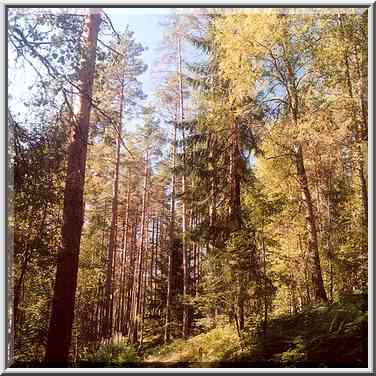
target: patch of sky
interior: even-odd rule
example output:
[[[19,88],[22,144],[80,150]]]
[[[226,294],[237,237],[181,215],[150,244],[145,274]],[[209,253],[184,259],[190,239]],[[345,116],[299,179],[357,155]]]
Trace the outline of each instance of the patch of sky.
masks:
[[[154,95],[159,84],[155,77],[157,69],[153,69],[161,58],[161,46],[166,29],[161,25],[165,17],[175,12],[183,14],[193,11],[189,9],[157,8],[104,8],[103,10],[111,21],[115,30],[122,33],[128,24],[130,30],[134,32],[134,39],[146,48],[141,57],[148,68],[139,78],[142,83],[144,93],[147,95],[147,99],[141,105],[158,104]],[[9,45],[8,54],[8,85],[9,107],[12,112],[19,121],[26,121],[31,124],[30,119],[38,117],[38,110],[33,115],[27,104],[35,95],[39,78],[38,73],[26,63],[21,63],[22,58],[16,62],[16,51]],[[184,43],[183,60],[190,63],[197,61],[204,61],[205,55],[189,43]],[[64,13],[85,14],[86,9],[55,8],[51,9],[46,8],[32,9],[40,16],[47,13],[64,14]],[[126,119],[123,129],[131,132],[136,130],[142,121],[139,117],[132,119]],[[171,124],[162,117],[161,125],[168,134],[171,129]],[[41,74],[45,74],[41,63],[36,62],[36,67],[41,69]],[[189,103],[186,99],[185,104],[186,110],[185,114],[187,120]],[[177,62],[172,61],[173,70],[177,68]],[[28,15],[30,10],[26,9],[22,11]]]

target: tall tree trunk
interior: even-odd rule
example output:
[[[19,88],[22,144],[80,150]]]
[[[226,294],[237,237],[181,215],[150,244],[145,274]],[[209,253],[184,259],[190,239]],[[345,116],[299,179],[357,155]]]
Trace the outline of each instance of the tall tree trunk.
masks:
[[[64,196],[64,208],[62,234],[62,244],[58,261],[51,315],[45,361],[51,363],[67,364],[69,358],[74,312],[81,235],[84,216],[84,206],[83,197],[90,113],[93,82],[95,73],[96,45],[101,19],[100,8],[90,9],[90,14],[86,16],[85,20],[82,63],[79,76],[80,95],[79,93],[80,105],[79,112],[73,125],[68,154],[68,163]]]
[[[158,249],[160,246],[161,230],[161,226],[160,219],[161,218],[157,217],[156,228],[156,236],[155,253],[154,272],[155,279],[159,276],[158,275]],[[156,312],[154,308],[156,308],[157,294],[157,281],[155,280],[154,282],[153,303],[154,301],[153,314]]]
[[[146,230],[145,251],[145,255],[143,265],[144,263],[143,270],[143,278],[142,276],[143,281],[141,294],[140,319],[140,338],[139,349],[141,349],[141,351],[143,347],[144,333],[144,322],[145,314],[146,294],[148,281],[147,278],[148,273],[147,272],[149,244],[148,228],[149,226],[149,220],[147,217],[146,222]]]
[[[136,262],[136,242],[137,228],[138,226],[137,210],[134,214],[135,221],[133,225],[132,232],[132,238],[130,246],[130,257],[128,273],[127,292],[127,301],[125,318],[124,325],[124,333],[130,337],[131,322],[132,316],[132,311],[134,303],[133,298],[133,291],[135,287],[134,284],[134,277],[136,273],[136,268],[135,270]]]
[[[266,264],[266,251],[264,235],[264,228],[262,225],[262,247],[263,267],[263,277],[264,297],[264,310],[263,329],[263,333],[265,337],[267,332],[268,318],[268,304],[267,297],[268,299],[267,290],[267,285]]]
[[[122,312],[123,292],[124,288],[123,279],[123,274],[125,270],[125,254],[124,250],[125,238],[126,237],[125,232],[126,232],[125,227],[126,219],[124,215],[122,223],[122,239],[119,258],[119,273],[117,278],[114,279],[118,280],[119,289],[118,287],[117,306],[117,310],[116,308],[117,313],[114,327],[115,332],[119,333],[120,331],[121,320]]]
[[[231,229],[233,231],[237,231],[241,226],[241,209],[240,186],[240,155],[238,133],[238,122],[232,111],[231,113],[230,122],[230,132],[229,136],[230,148],[230,196],[229,217]],[[245,287],[243,281],[239,280],[237,303],[237,312],[238,322],[240,333],[244,328],[244,311]]]
[[[150,263],[149,282],[149,286],[151,294],[151,305],[154,306],[154,296],[153,292],[154,280],[155,276],[154,275],[155,255],[155,225],[156,219],[154,216],[152,219],[152,224],[151,245],[151,259]]]
[[[167,343],[170,339],[170,332],[171,310],[172,300],[174,296],[173,285],[174,275],[175,253],[174,249],[175,245],[175,200],[176,178],[175,174],[176,162],[176,120],[174,123],[173,139],[172,152],[172,165],[171,192],[171,208],[169,236],[168,257],[168,282],[167,291],[166,310],[166,314],[164,336],[164,342]]]
[[[355,106],[355,97],[352,82],[353,82],[350,71],[349,48],[346,48],[343,57],[344,66],[345,66],[346,81],[348,93],[352,101],[351,111],[352,113],[352,124],[354,135],[355,143],[357,143],[357,169],[361,186],[361,194],[363,206],[363,227],[366,227],[368,222],[368,191],[364,171],[364,162],[362,144],[366,139],[367,120],[365,101],[363,100],[364,96],[364,87],[363,80],[361,80],[361,92],[359,96],[361,103],[360,109],[362,116],[362,120],[360,123],[357,119],[357,110]],[[343,17],[341,14],[340,19],[341,34],[344,39],[346,39],[346,35],[343,24]],[[366,245],[364,241],[362,245],[363,249],[363,252],[365,252]]]
[[[123,67],[122,76],[120,82],[121,86],[120,91],[119,120],[117,132],[116,161],[113,186],[112,213],[108,251],[105,288],[105,297],[106,315],[104,325],[105,328],[104,333],[105,338],[111,338],[113,329],[113,307],[114,301],[113,280],[113,276],[115,273],[116,264],[114,262],[116,255],[117,222],[118,202],[119,182],[119,178],[120,156],[122,137],[123,104],[124,100],[124,64]]]
[[[178,60],[179,92],[180,122],[182,129],[183,157],[182,191],[182,246],[183,268],[183,337],[187,338],[189,334],[189,307],[187,303],[186,303],[188,291],[188,280],[187,257],[187,238],[186,234],[187,228],[186,199],[186,188],[185,165],[185,142],[184,117],[183,96],[182,63],[181,41],[179,36],[177,40],[178,54]]]
[[[229,212],[230,222],[233,230],[235,231],[239,229],[241,225],[241,215],[240,186],[240,176],[239,172],[240,168],[240,155],[238,135],[238,121],[231,111],[230,124],[229,134],[230,150],[230,174],[230,201]]]
[[[316,217],[314,211],[312,198],[305,169],[303,151],[301,143],[296,142],[294,146],[294,160],[302,198],[306,211],[306,221],[308,236],[308,243],[309,263],[310,275],[312,283],[313,295],[312,300],[315,302],[323,302],[327,303],[327,296],[324,287],[322,276],[318,246],[318,238],[316,222]],[[290,59],[286,56],[285,62],[287,70],[286,81],[284,83],[288,97],[289,109],[295,128],[299,129],[300,100],[298,90],[296,76]],[[285,44],[283,48],[288,54],[291,46],[287,45],[292,42],[289,34],[288,23],[284,25]]]
[[[129,235],[128,237],[129,219],[130,204],[131,192],[131,179],[130,168],[128,168],[127,189],[127,193],[125,215],[125,223],[124,234],[123,253],[124,257],[122,269],[121,288],[121,309],[120,307],[121,312],[120,317],[119,329],[124,335],[124,325],[126,305],[126,290],[127,280],[126,276],[129,269],[130,255],[128,255],[128,243]]]
[[[305,169],[302,146],[298,144],[295,149],[295,163],[297,171],[297,174],[302,196],[306,211],[306,219],[308,234],[308,248],[310,261],[309,263],[313,292],[313,302],[327,302],[327,296],[324,287],[320,263],[320,258],[318,248],[318,241],[317,237],[316,220],[311,195],[309,188],[308,181]]]
[[[147,151],[145,162],[144,183],[143,190],[142,209],[141,218],[140,241],[140,245],[138,255],[137,264],[134,282],[133,301],[133,309],[131,322],[132,324],[130,334],[130,340],[132,344],[137,343],[138,334],[138,330],[140,325],[141,301],[142,275],[143,267],[144,245],[144,237],[146,225],[146,220],[148,181],[148,169],[149,157]]]

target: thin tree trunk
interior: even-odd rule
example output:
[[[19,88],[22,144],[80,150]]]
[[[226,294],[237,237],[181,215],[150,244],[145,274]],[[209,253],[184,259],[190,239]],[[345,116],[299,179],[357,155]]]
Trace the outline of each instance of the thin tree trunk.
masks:
[[[151,299],[151,306],[153,307],[155,302],[154,299],[154,290],[155,280],[154,282],[155,276],[154,272],[155,264],[155,253],[156,243],[155,238],[156,240],[155,234],[156,236],[155,229],[155,225],[156,219],[154,216],[152,219],[152,226],[151,247],[151,254],[150,271],[149,276],[150,274],[150,279],[149,284]]]
[[[304,159],[302,145],[297,141],[294,146],[294,162],[296,167],[298,180],[303,201],[306,211],[306,221],[308,236],[309,267],[310,271],[313,291],[313,302],[327,302],[327,298],[323,283],[318,246],[318,242],[316,220],[311,193],[309,188],[307,176],[304,164]],[[298,92],[297,82],[291,61],[286,55],[285,60],[287,74],[284,83],[287,92],[290,112],[295,128],[299,130],[299,114],[300,102]],[[289,33],[288,21],[284,26],[283,30],[285,38],[283,49],[287,54],[290,48],[284,44],[292,43]],[[285,18],[285,15],[280,16]]]
[[[133,296],[134,284],[134,280],[136,272],[135,268],[136,264],[136,249],[135,242],[136,244],[137,226],[137,213],[135,213],[135,222],[133,226],[132,241],[130,247],[131,251],[128,277],[127,296],[127,302],[125,320],[125,325],[124,332],[130,339],[130,332],[132,324],[131,322],[133,306],[134,305]]]
[[[140,312],[140,342],[139,349],[143,349],[144,331],[144,325],[145,307],[146,301],[147,279],[147,275],[148,253],[149,248],[148,235],[148,228],[149,220],[147,217],[146,222],[146,226],[147,232],[146,230],[145,253],[144,261],[143,274],[143,279],[142,294]]]
[[[229,139],[231,147],[230,156],[230,195],[229,218],[232,231],[237,231],[241,226],[241,210],[240,187],[240,180],[239,169],[240,155],[238,135],[238,123],[236,118],[231,111],[230,124],[230,130]],[[245,293],[244,291],[245,287],[243,281],[239,280],[237,303],[237,314],[240,333],[244,328],[244,305]]]
[[[366,227],[368,220],[368,195],[367,184],[364,173],[364,167],[363,154],[361,144],[365,140],[366,136],[366,129],[367,125],[364,101],[362,101],[362,93],[360,94],[361,106],[362,117],[363,121],[358,124],[355,105],[354,101],[355,99],[352,84],[352,80],[350,72],[349,53],[348,47],[346,49],[343,56],[344,60],[345,70],[346,75],[348,94],[352,100],[352,104],[351,108],[353,120],[353,129],[355,138],[355,142],[358,144],[357,148],[358,156],[357,160],[358,168],[357,168],[361,185],[361,194],[363,206],[363,226]],[[344,40],[346,37],[342,21],[343,21],[343,17],[341,14],[340,19],[341,32]],[[367,246],[363,243],[362,246],[364,248]],[[362,83],[362,91],[363,89],[363,85]]]
[[[64,364],[68,362],[71,341],[74,312],[81,234],[84,217],[84,206],[83,197],[88,137],[92,90],[95,71],[96,47],[99,28],[101,20],[100,9],[90,9],[90,14],[85,17],[82,65],[79,73],[80,96],[80,107],[76,122],[73,126],[68,153],[68,163],[64,199],[64,218],[62,230],[62,244],[58,262],[52,307],[52,311],[48,335],[48,339],[45,362]]]
[[[134,302],[131,322],[132,324],[130,334],[130,340],[132,344],[137,343],[138,334],[138,330],[140,322],[140,314],[141,300],[142,274],[142,269],[144,249],[144,239],[146,216],[146,204],[147,200],[148,180],[148,153],[147,151],[145,162],[144,184],[143,189],[143,198],[142,205],[140,238],[141,238],[137,262],[137,272],[135,273],[134,286],[134,292],[132,300]]]
[[[186,302],[188,291],[188,280],[187,257],[187,238],[186,234],[187,228],[186,201],[186,188],[185,165],[185,141],[184,118],[183,99],[182,66],[182,62],[181,41],[179,36],[177,40],[178,54],[178,67],[179,87],[179,91],[180,123],[182,127],[183,158],[182,190],[183,197],[182,200],[182,246],[183,268],[183,338],[187,338],[189,334],[189,317],[188,319],[189,312],[189,308]]]
[[[264,312],[263,329],[263,333],[265,337],[267,332],[268,318],[268,311],[267,290],[267,286],[266,265],[266,251],[263,228],[262,229],[262,241],[263,261],[263,265],[264,293]]]
[[[20,276],[18,280],[15,284],[14,290],[13,309],[13,336],[15,336],[18,323],[18,314],[21,297],[21,292],[24,281],[24,278],[26,274],[32,250],[37,246],[41,237],[45,223],[47,215],[47,201],[43,208],[42,219],[36,235],[32,242],[27,247],[24,254],[24,259],[21,266]],[[32,223],[30,221],[29,226],[30,231]]]
[[[172,190],[171,195],[171,212],[170,225],[169,238],[168,261],[168,282],[167,291],[166,312],[165,327],[164,338],[164,342],[167,343],[170,339],[170,333],[171,309],[172,301],[174,294],[173,287],[173,282],[174,274],[173,276],[175,257],[174,258],[175,252],[174,253],[175,242],[175,192],[176,178],[175,174],[176,162],[176,120],[174,123],[173,141],[172,150],[172,162],[173,166],[171,186]]]
[[[238,123],[232,112],[231,115],[230,122],[229,139],[231,147],[230,158],[230,208],[229,206],[230,221],[232,225],[234,231],[239,229],[241,225],[241,218],[240,213],[241,209],[240,192],[240,188],[239,161],[240,163],[239,155],[240,151],[238,141]]]
[[[328,302],[323,282],[318,248],[318,244],[316,224],[316,220],[313,207],[311,195],[308,184],[304,163],[302,146],[298,144],[295,150],[295,161],[299,183],[303,200],[306,210],[306,219],[308,234],[308,247],[310,262],[310,269],[313,291],[313,302]]]
[[[125,216],[123,217],[122,228],[122,242],[120,254],[119,267],[120,271],[119,280],[119,289],[117,303],[117,313],[115,325],[115,332],[120,332],[121,321],[123,297],[123,292],[124,288],[123,281],[123,275],[125,272],[125,256],[124,247],[126,234],[124,233],[126,232],[125,228],[126,220]]]
[[[130,257],[127,257],[128,251],[128,238],[129,216],[130,207],[131,189],[131,181],[130,168],[128,168],[127,191],[126,205],[125,214],[125,223],[124,234],[123,253],[124,257],[122,269],[123,269],[123,272],[121,280],[121,309],[119,330],[124,334],[124,329],[123,331],[125,317],[126,297],[126,288],[127,278],[126,280],[127,271],[129,271],[129,265],[127,266],[127,262],[129,262]]]
[[[117,134],[116,157],[115,173],[114,177],[113,188],[112,211],[110,234],[108,249],[105,290],[106,312],[106,316],[104,325],[105,329],[104,334],[106,338],[111,338],[113,329],[113,305],[114,301],[113,280],[113,275],[115,275],[116,263],[113,262],[116,260],[116,254],[117,222],[118,202],[119,182],[120,154],[121,149],[122,135],[123,106],[124,98],[124,64],[121,80],[119,112],[119,120]]]
[[[158,273],[158,248],[160,248],[161,238],[161,226],[160,219],[161,218],[157,217],[156,230],[156,237],[155,256],[155,260],[154,267],[155,265],[154,273],[156,279],[160,273]],[[157,299],[157,281],[155,281],[154,284],[154,292],[153,296],[154,306],[155,307]],[[154,309],[153,313],[155,314],[156,311]]]

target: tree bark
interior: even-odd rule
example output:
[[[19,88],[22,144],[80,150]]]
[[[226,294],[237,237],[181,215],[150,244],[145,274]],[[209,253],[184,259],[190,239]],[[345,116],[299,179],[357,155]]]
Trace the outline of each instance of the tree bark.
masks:
[[[368,194],[367,183],[365,178],[364,169],[363,153],[361,144],[366,140],[367,134],[367,121],[365,101],[363,100],[364,94],[364,87],[363,80],[361,80],[361,92],[359,96],[360,102],[361,102],[360,111],[362,115],[362,122],[358,122],[356,112],[357,114],[357,109],[355,107],[355,98],[350,70],[349,54],[349,50],[347,47],[343,56],[348,94],[352,100],[351,110],[353,119],[353,129],[355,141],[357,144],[357,169],[361,186],[361,194],[363,206],[363,226],[366,227],[368,222]],[[343,18],[341,15],[340,18],[341,35],[345,40],[346,36],[343,24]],[[362,245],[364,253],[365,251],[366,245],[364,241]]]
[[[149,157],[147,152],[145,160],[144,184],[143,189],[142,209],[141,218],[140,244],[137,261],[137,265],[136,272],[134,276],[134,280],[133,301],[133,309],[131,321],[130,342],[133,344],[137,342],[138,334],[138,329],[140,324],[141,302],[141,291],[143,283],[142,278],[143,265],[144,251],[144,237],[146,225],[146,212],[148,184],[148,169]]]
[[[324,287],[320,263],[320,258],[318,248],[318,241],[317,237],[316,220],[311,195],[309,188],[308,181],[305,169],[302,146],[298,144],[295,149],[295,162],[299,184],[300,186],[303,202],[306,210],[306,219],[308,234],[308,249],[310,261],[309,264],[313,290],[313,302],[323,302],[327,303],[327,296]]]
[[[104,325],[105,328],[104,333],[105,338],[111,338],[113,329],[113,306],[114,302],[113,281],[113,277],[115,274],[116,263],[112,262],[116,259],[116,254],[117,222],[118,203],[119,181],[120,153],[121,150],[122,136],[123,105],[124,99],[124,66],[123,64],[122,76],[120,82],[121,87],[120,90],[119,119],[117,134],[116,157],[115,173],[113,187],[112,212],[110,235],[108,249],[107,268],[106,272],[105,297],[106,315]]]
[[[166,314],[164,336],[164,342],[167,343],[170,338],[170,332],[171,310],[172,300],[174,296],[173,286],[174,274],[175,254],[174,250],[175,244],[175,192],[176,178],[175,174],[176,162],[176,120],[174,123],[173,141],[172,150],[172,158],[173,160],[171,184],[172,189],[171,196],[171,209],[170,226],[169,235],[168,258],[168,284],[167,289],[166,310]]]
[[[229,171],[230,179],[230,201],[229,212],[230,222],[233,230],[235,231],[239,229],[241,225],[241,217],[240,213],[241,209],[240,190],[240,176],[239,172],[240,166],[240,153],[238,139],[238,123],[236,117],[231,113],[230,121],[229,138],[230,145],[231,149],[230,154],[230,173]]]
[[[79,74],[80,98],[80,106],[76,121],[73,126],[68,153],[68,163],[64,197],[64,206],[62,234],[62,244],[58,262],[52,307],[52,311],[48,335],[48,340],[45,360],[49,363],[65,364],[68,362],[74,316],[75,296],[76,289],[81,235],[84,217],[84,207],[83,196],[85,177],[85,171],[92,90],[95,71],[96,47],[99,28],[101,20],[100,9],[90,9],[90,13],[85,18],[82,64]]]
[[[182,190],[182,246],[183,268],[183,334],[183,338],[187,338],[190,330],[189,325],[189,307],[186,301],[188,293],[188,279],[187,256],[187,238],[186,234],[187,228],[186,199],[186,188],[185,165],[185,132],[183,123],[184,121],[183,94],[182,66],[182,62],[181,41],[179,36],[177,40],[178,54],[179,97],[180,117],[180,123],[182,127],[183,158]]]
[[[127,270],[129,273],[129,264],[130,258],[128,254],[128,244],[129,234],[128,236],[129,220],[130,203],[131,193],[131,181],[130,168],[128,168],[127,189],[127,193],[125,215],[125,222],[124,235],[123,250],[122,248],[123,256],[122,274],[121,281],[121,290],[120,294],[121,296],[121,300],[119,329],[120,333],[124,331],[124,325],[126,305],[126,288],[127,280],[126,276]]]
[[[306,221],[308,236],[309,267],[313,291],[312,301],[317,302],[323,302],[327,303],[327,296],[324,287],[320,263],[320,257],[318,247],[318,240],[316,223],[316,219],[313,206],[313,202],[309,186],[306,172],[304,164],[304,159],[302,146],[300,142],[296,142],[294,146],[294,153],[293,160],[295,164],[298,179],[303,202],[306,210]],[[290,113],[295,127],[299,129],[300,101],[296,77],[293,64],[289,58],[290,48],[287,44],[292,42],[289,33],[288,22],[284,26],[285,44],[281,45],[286,54],[285,61],[287,71],[283,82],[287,93]]]

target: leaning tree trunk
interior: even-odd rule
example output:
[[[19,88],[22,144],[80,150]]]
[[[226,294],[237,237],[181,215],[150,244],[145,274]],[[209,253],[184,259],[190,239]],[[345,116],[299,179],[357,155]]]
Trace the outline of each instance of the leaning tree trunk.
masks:
[[[49,329],[45,362],[64,364],[68,362],[74,315],[75,298],[81,235],[84,217],[84,205],[83,198],[88,137],[92,90],[95,71],[96,47],[99,28],[101,20],[100,9],[91,9],[85,20],[82,63],[79,75],[79,82],[80,92],[79,96],[80,104],[79,111],[73,124],[68,153],[68,165],[65,185],[62,234],[62,243],[58,261],[52,306],[52,311]]]

